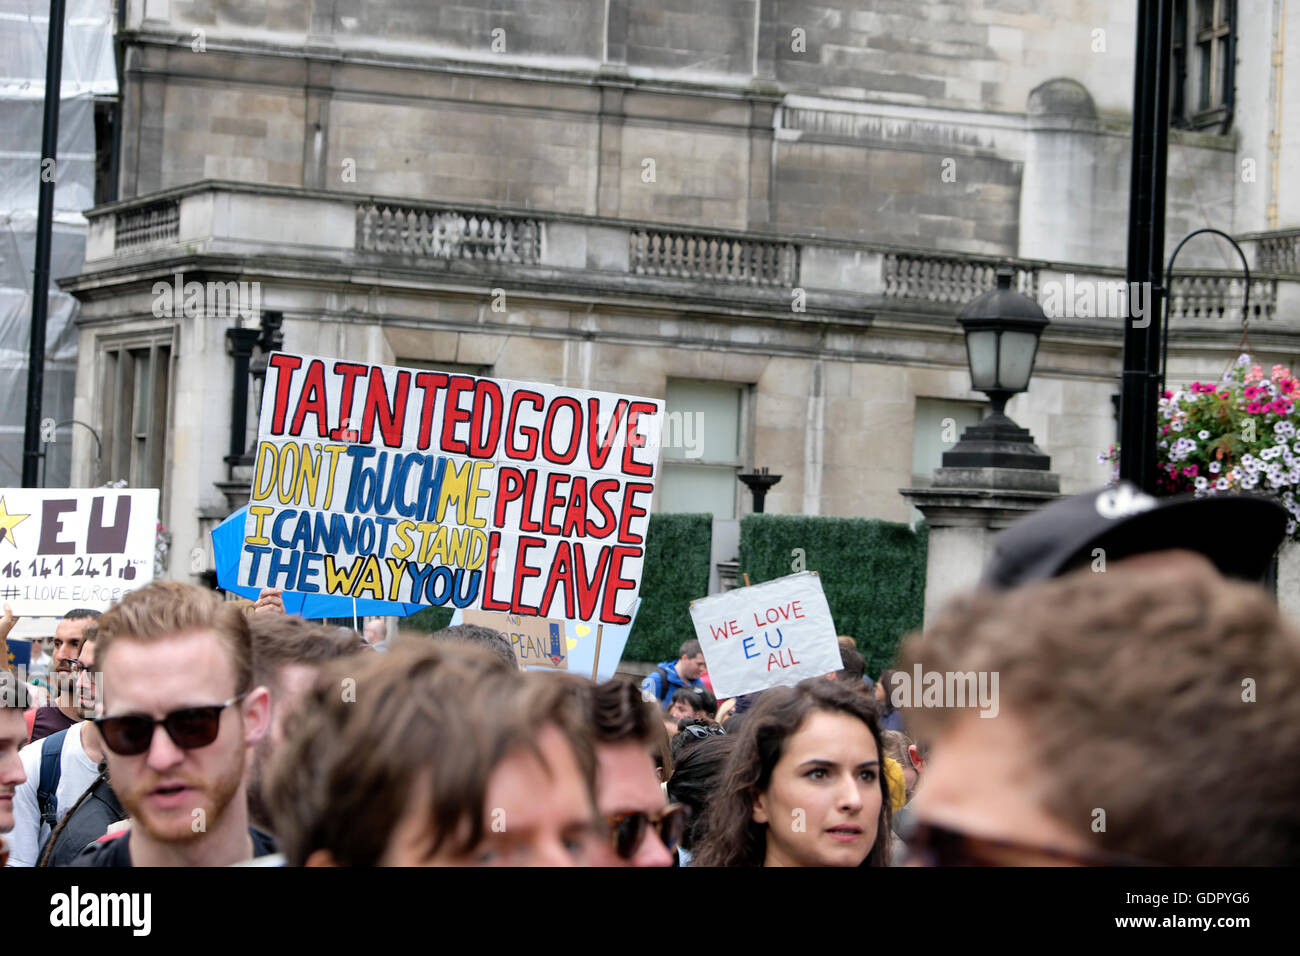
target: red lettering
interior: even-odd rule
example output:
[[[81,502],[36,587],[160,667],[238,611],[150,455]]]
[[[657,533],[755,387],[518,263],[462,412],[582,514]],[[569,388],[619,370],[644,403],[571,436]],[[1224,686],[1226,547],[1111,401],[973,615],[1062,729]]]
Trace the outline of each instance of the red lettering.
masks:
[[[566,512],[562,529],[560,533],[566,537],[583,534],[586,514],[586,478],[580,475],[573,476],[568,508]]]
[[[446,404],[444,408],[443,425],[441,436],[441,447],[443,451],[464,455],[468,454],[468,445],[454,438],[454,427],[461,422],[469,422],[471,418],[471,411],[459,408],[459,394],[473,387],[474,380],[466,376],[453,376],[448,380]]]
[[[555,556],[549,573],[546,587],[539,607],[540,613],[547,617],[551,616],[550,610],[555,589],[560,583],[564,583],[565,618],[572,619],[574,615],[574,590],[571,548],[568,541],[560,540],[557,546]]]
[[[536,489],[537,477],[537,470],[530,470],[525,473],[525,482],[522,497],[522,503],[520,521],[520,530],[534,533],[541,532],[541,527],[531,514]]]
[[[538,615],[538,608],[523,604],[521,599],[524,582],[527,578],[538,577],[541,573],[540,569],[532,567],[526,564],[526,552],[530,549],[538,547],[544,547],[546,543],[545,539],[526,536],[521,536],[518,540],[513,588],[512,592],[511,613],[519,614]]]
[[[430,446],[431,436],[432,418],[436,405],[436,392],[446,386],[447,376],[443,373],[424,371],[416,374],[414,380],[415,386],[422,389],[424,393],[424,400],[422,405],[417,445],[420,450],[426,449]]]
[[[292,378],[292,373],[301,366],[302,361],[299,357],[276,352],[270,357],[268,365],[277,370],[275,397],[273,407],[272,431],[276,434],[284,434],[284,422],[288,409],[288,399]]]
[[[626,483],[617,539],[620,544],[640,544],[644,538],[640,536],[632,535],[629,528],[630,521],[634,518],[643,516],[647,514],[647,510],[636,506],[633,500],[634,495],[641,492],[653,493],[653,485],[646,483]]]
[[[610,567],[607,574],[601,613],[601,621],[610,624],[625,624],[631,620],[629,615],[618,614],[614,609],[618,591],[635,589],[636,581],[619,576],[624,558],[635,558],[642,555],[641,549],[618,546],[607,549],[612,552]]]
[[[620,487],[620,481],[613,479],[603,479],[595,482],[591,487],[589,497],[589,502],[604,520],[604,523],[598,526],[593,525],[589,516],[586,531],[588,536],[599,538],[606,537],[615,530],[616,522],[613,510],[606,499],[609,494]]]
[[[600,584],[609,563],[611,547],[604,547],[600,549],[595,570],[589,579],[585,571],[585,549],[579,544],[574,544],[573,554],[579,618],[583,620],[590,620],[595,614],[597,600],[600,595]]]
[[[728,633],[729,625],[734,625],[735,621],[721,627],[717,627],[710,623],[709,626],[712,635],[715,640],[728,638],[730,636]]]
[[[542,532],[551,535],[561,535],[561,527],[551,519],[554,509],[565,504],[565,500],[563,496],[556,494],[557,486],[568,481],[570,476],[563,473],[554,472],[547,476],[542,514]]]
[[[513,393],[508,416],[507,429],[506,454],[512,458],[530,461],[535,459],[539,445],[540,432],[534,427],[517,425],[517,417],[520,405],[525,401],[538,411],[544,407],[544,397],[535,392],[520,390]],[[513,440],[516,432],[528,441],[524,448],[520,449],[515,447]]]
[[[402,447],[404,419],[409,388],[410,372],[398,371],[393,403],[389,405],[386,384],[382,368],[372,367],[362,414],[361,442],[371,443],[374,427],[378,423],[385,445],[391,448]]]
[[[329,433],[329,437],[336,440],[356,441],[355,430],[350,423],[352,406],[356,380],[366,372],[367,366],[355,363],[335,362],[333,369],[334,374],[343,374],[344,380],[341,391],[341,402],[339,414],[339,427],[332,429]]]
[[[627,400],[619,398],[610,422],[599,445],[599,452],[593,442],[597,436],[599,400],[591,397],[588,401],[588,457],[592,470],[598,470],[603,467],[612,449],[613,440],[628,404]]]
[[[321,437],[330,436],[324,377],[324,364],[319,361],[312,361],[306,370],[303,387],[300,393],[298,404],[291,426],[291,434],[301,436],[305,418],[309,414],[316,414],[318,431]]]
[[[640,477],[650,477],[654,470],[653,465],[639,462],[633,460],[633,451],[646,445],[646,438],[639,434],[636,427],[640,415],[646,413],[654,414],[658,410],[656,405],[646,402],[631,402],[627,422],[627,441],[624,448],[622,464],[622,470],[625,475]]]
[[[543,428],[542,445],[543,457],[551,463],[565,465],[572,463],[576,457],[581,443],[581,423],[582,413],[581,406],[576,399],[568,396],[560,396],[553,400],[548,410]],[[554,425],[557,413],[562,408],[570,410],[573,418],[568,448],[561,454],[557,454],[552,442],[556,436]]]
[[[504,398],[498,385],[490,380],[480,379],[476,384],[470,431],[470,454],[475,457],[488,458],[493,457],[500,436],[501,424],[501,414],[504,404]],[[484,431],[485,423],[487,427],[486,435]]]
[[[506,507],[508,503],[519,498],[523,491],[524,485],[523,477],[517,468],[505,467],[499,471],[498,489],[494,505],[494,526],[499,527],[504,527]]]

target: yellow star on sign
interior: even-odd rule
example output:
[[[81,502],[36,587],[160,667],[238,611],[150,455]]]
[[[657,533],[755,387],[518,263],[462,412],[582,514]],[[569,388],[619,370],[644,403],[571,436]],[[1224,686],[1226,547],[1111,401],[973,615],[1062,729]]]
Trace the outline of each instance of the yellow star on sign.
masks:
[[[28,518],[31,514],[8,514],[3,497],[0,497],[0,541],[8,541],[17,549],[17,545],[13,530],[15,526]]]

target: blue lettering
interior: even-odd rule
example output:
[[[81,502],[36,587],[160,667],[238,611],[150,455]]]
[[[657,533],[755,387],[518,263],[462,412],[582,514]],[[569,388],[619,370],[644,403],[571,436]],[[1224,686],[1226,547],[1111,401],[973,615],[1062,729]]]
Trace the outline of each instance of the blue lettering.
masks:
[[[319,593],[320,589],[318,585],[310,582],[310,578],[316,575],[320,569],[313,565],[313,562],[319,562],[323,560],[323,555],[314,553],[303,554],[296,590],[300,592],[311,593]]]
[[[747,659],[751,659],[759,656],[759,652],[750,653],[752,644],[756,641],[756,637],[751,635],[743,640],[743,649]]]

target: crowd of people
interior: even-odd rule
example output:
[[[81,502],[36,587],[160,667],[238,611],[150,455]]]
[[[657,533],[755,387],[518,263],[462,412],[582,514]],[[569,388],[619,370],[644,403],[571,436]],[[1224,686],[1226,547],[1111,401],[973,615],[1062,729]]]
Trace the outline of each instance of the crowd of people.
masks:
[[[1281,538],[1275,514],[1207,511],[1195,501],[1154,502],[1130,494],[1123,509],[1101,492],[1053,504],[1002,536],[982,588],[958,598],[900,646],[892,668],[872,677],[854,638],[840,637],[841,670],[721,702],[710,690],[704,652],[692,638],[640,680],[622,675],[600,684],[573,674],[520,670],[508,641],[491,629],[460,624],[431,635],[332,628],[285,613],[277,592],[243,604],[191,585],[159,581],[130,593],[104,613],[72,612],[56,628],[47,696],[12,672],[0,673],[0,838],[8,866],[446,865],[583,866],[1200,865],[1300,863],[1300,635],[1255,580]],[[996,711],[894,690],[923,673],[999,676]],[[1257,774],[1242,770],[1242,743],[1269,757]],[[1188,521],[1202,522],[1198,536],[1170,536]],[[1091,559],[1096,546],[1108,550],[1104,572]],[[1205,530],[1224,521],[1236,537]]]

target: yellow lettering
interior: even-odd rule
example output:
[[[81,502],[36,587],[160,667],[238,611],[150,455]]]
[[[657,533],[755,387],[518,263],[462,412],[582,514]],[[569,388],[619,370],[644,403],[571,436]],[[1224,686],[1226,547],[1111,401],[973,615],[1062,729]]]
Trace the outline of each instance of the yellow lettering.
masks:
[[[333,555],[324,554],[323,565],[326,581],[326,591],[330,594],[341,594],[350,595],[360,572],[362,561],[354,560],[346,569],[336,568]]]
[[[472,479],[470,485],[468,507],[468,524],[476,528],[481,528],[487,526],[487,519],[475,517],[478,500],[490,493],[490,488],[480,488],[480,479],[484,473],[495,467],[495,463],[490,461],[474,461]]]
[[[389,590],[388,601],[398,601],[398,591],[403,575],[403,568],[407,565],[404,561],[392,558],[386,558],[385,561],[391,572],[391,584]]]
[[[449,459],[443,478],[440,491],[440,497],[434,519],[441,523],[450,504],[454,503],[456,507],[456,523],[463,525],[467,523],[466,515],[469,496],[468,486],[472,463],[467,460],[461,461],[461,467],[457,468],[454,459]]]
[[[450,547],[446,563],[450,566],[463,567],[466,559],[471,532],[470,528],[450,528]]]
[[[277,490],[280,503],[287,504],[296,503],[295,487],[297,483],[296,477],[298,470],[299,454],[298,447],[293,444],[286,444],[281,447],[277,462]],[[292,452],[293,466],[287,464]],[[289,480],[287,490],[284,479],[287,475]]]
[[[368,555],[365,560],[361,579],[353,593],[353,597],[361,597],[363,591],[370,591],[375,600],[383,600],[382,571],[377,558],[373,555]]]
[[[251,498],[255,501],[265,500],[269,498],[276,484],[277,447],[274,443],[262,441],[259,445]],[[262,481],[264,473],[269,471],[270,481],[263,485]]]
[[[394,528],[394,534],[397,540],[391,549],[392,555],[397,558],[404,559],[411,555],[415,547],[414,543],[410,537],[410,532],[415,526],[414,522],[408,520],[398,521]]]
[[[301,476],[297,491],[300,495],[305,489],[308,493],[307,504],[311,507],[316,507],[316,499],[321,469],[321,459],[310,451],[308,446],[305,442],[302,447]]]
[[[470,531],[471,545],[468,559],[463,567],[470,570],[478,568],[483,565],[487,555],[488,542],[487,535],[481,531],[474,529]]]
[[[266,545],[270,543],[269,538],[264,535],[263,530],[264,518],[272,513],[275,509],[269,506],[251,505],[249,511],[256,519],[254,535],[247,538],[247,543],[257,545]]]

